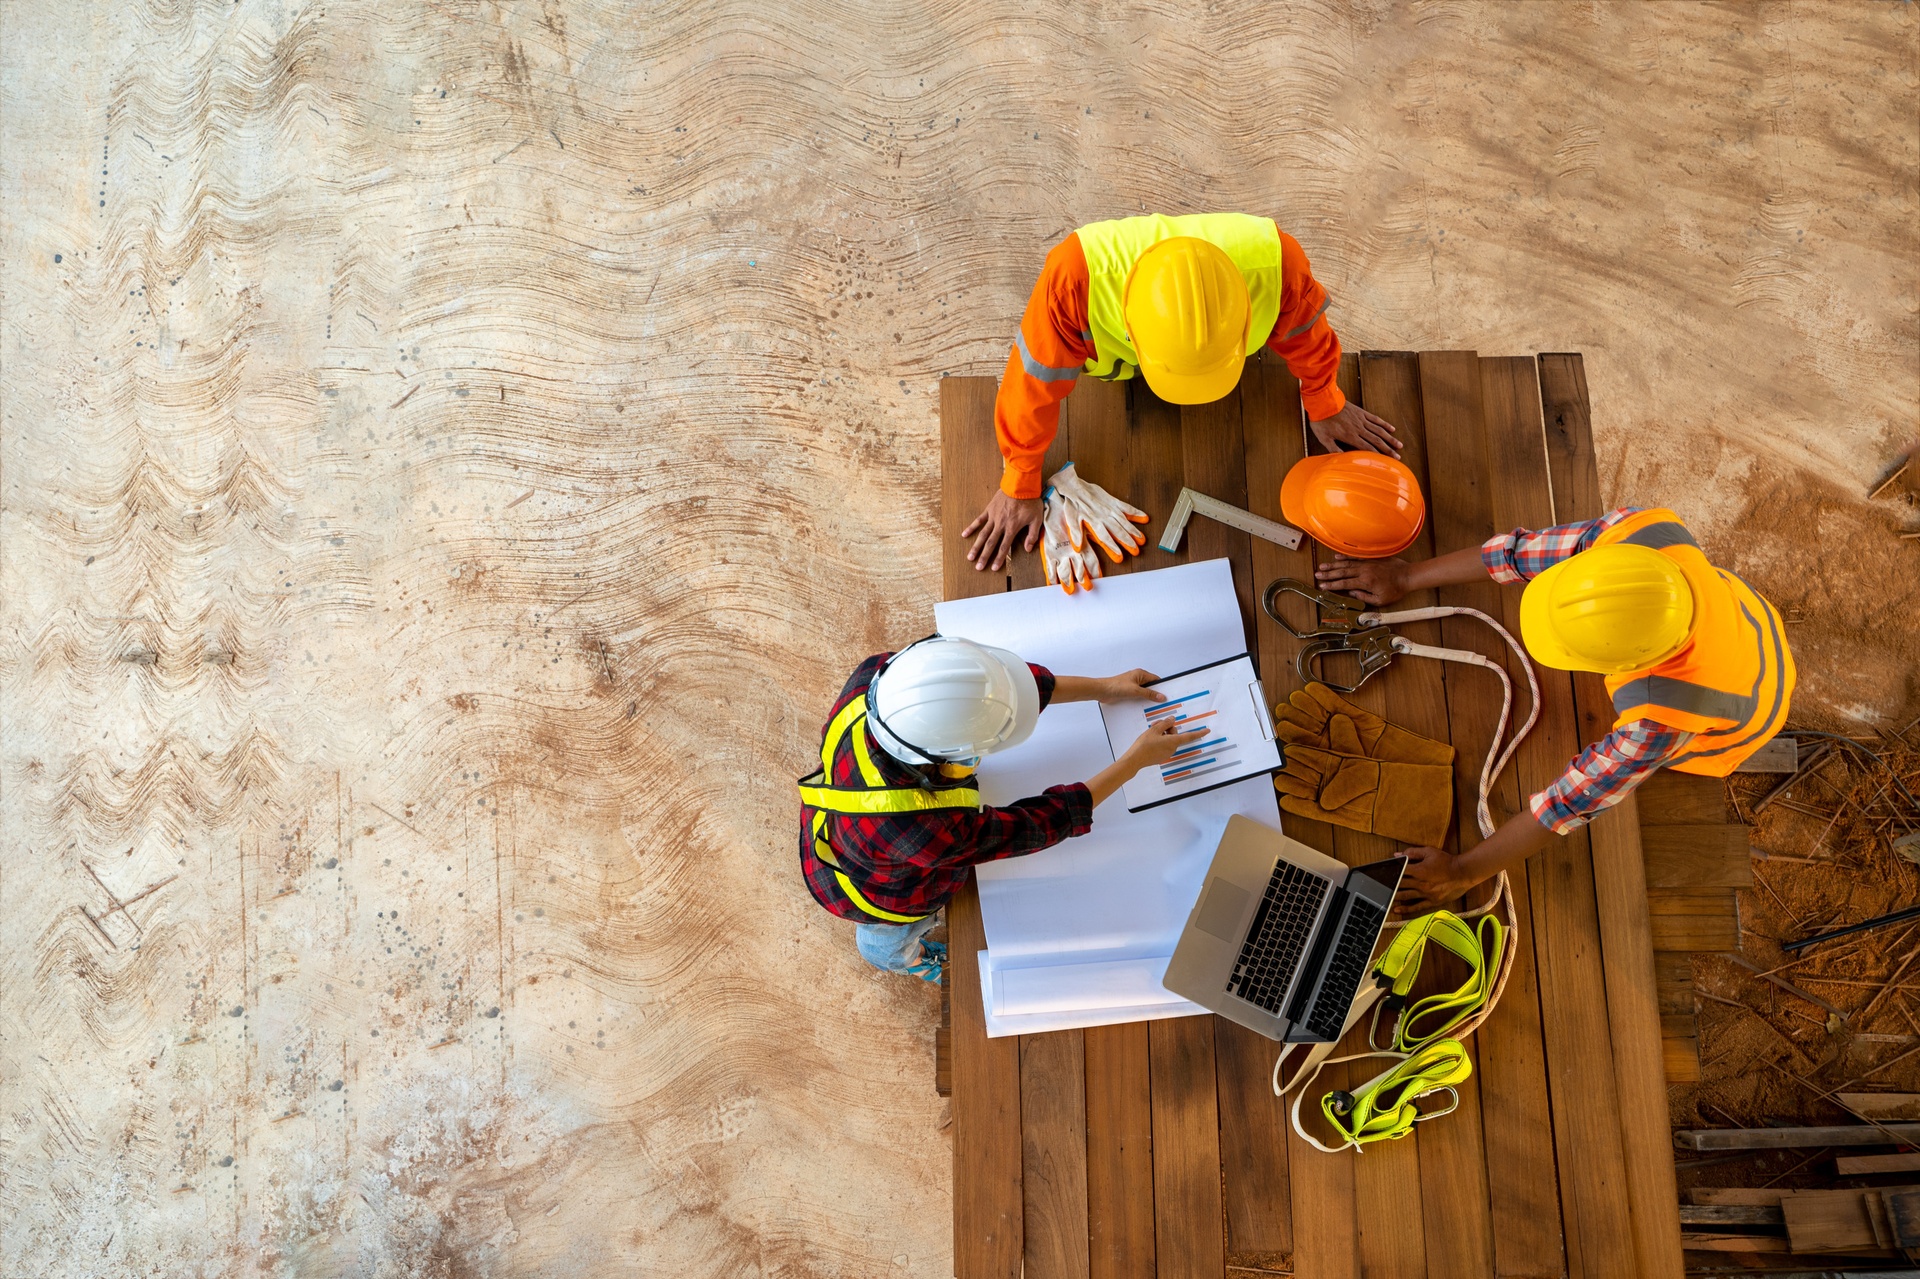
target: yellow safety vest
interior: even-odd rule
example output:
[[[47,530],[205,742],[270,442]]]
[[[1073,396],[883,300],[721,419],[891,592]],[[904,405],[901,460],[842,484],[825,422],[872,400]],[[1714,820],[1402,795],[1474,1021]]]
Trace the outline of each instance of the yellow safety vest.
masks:
[[[1685,574],[1694,596],[1694,631],[1680,651],[1649,670],[1608,677],[1605,682],[1617,716],[1615,728],[1645,718],[1694,735],[1667,765],[1677,771],[1724,777],[1780,731],[1786,720],[1797,676],[1782,622],[1775,608],[1737,576],[1710,564],[1678,516],[1671,510],[1656,508],[1636,513],[1597,536],[1594,546],[1624,544],[1651,547],[1675,562]]]
[[[811,832],[813,854],[833,871],[837,885],[855,907],[878,921],[907,924],[926,917],[885,911],[868,900],[852,876],[863,874],[859,868],[842,862],[831,849],[831,815],[899,814],[949,809],[980,809],[981,803],[978,784],[964,783],[937,790],[916,786],[888,786],[873,759],[865,724],[865,697],[854,697],[829,723],[821,750],[821,769],[798,781],[804,823]],[[842,740],[849,737],[863,786],[841,787],[832,784],[833,758]]]
[[[1171,217],[1157,214],[1093,223],[1077,230],[1089,273],[1088,323],[1096,354],[1085,363],[1085,372],[1107,381],[1133,378],[1140,362],[1127,330],[1123,309],[1126,287],[1136,262],[1149,246],[1166,239],[1184,236],[1206,240],[1224,251],[1239,269],[1249,289],[1251,307],[1244,354],[1253,356],[1270,338],[1281,307],[1282,249],[1274,220],[1237,213],[1214,213]]]

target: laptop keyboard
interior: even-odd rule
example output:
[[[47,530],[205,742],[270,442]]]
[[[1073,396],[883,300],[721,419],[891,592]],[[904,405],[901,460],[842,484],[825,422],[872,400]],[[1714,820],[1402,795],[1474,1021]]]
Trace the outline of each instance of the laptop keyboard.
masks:
[[[1252,922],[1227,987],[1228,991],[1274,1014],[1279,1012],[1290,981],[1306,945],[1318,909],[1330,886],[1327,881],[1283,860],[1277,864]]]
[[[1307,1030],[1323,1041],[1338,1038],[1353,997],[1365,973],[1385,912],[1379,907],[1355,895],[1351,900],[1351,908],[1338,943],[1329,957],[1316,1001],[1304,1022]]]

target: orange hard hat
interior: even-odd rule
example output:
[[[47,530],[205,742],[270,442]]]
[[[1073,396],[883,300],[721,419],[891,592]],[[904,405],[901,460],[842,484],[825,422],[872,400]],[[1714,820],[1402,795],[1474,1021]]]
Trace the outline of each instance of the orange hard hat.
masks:
[[[1380,453],[1352,451],[1307,457],[1292,467],[1283,481],[1280,498],[1283,517],[1328,547],[1351,557],[1372,559],[1393,556],[1411,545],[1423,525],[1426,506],[1415,475],[1404,463]]]

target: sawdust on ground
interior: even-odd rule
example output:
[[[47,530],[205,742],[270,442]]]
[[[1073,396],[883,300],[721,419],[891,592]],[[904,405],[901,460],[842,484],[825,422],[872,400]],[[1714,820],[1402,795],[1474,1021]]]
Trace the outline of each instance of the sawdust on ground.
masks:
[[[1915,6],[1370,3],[824,5],[144,0],[92,9],[11,4],[0,11],[5,210],[0,330],[0,714],[0,1270],[50,1275],[646,1273],[809,1276],[949,1273],[949,1156],[930,1079],[934,994],[869,972],[796,878],[792,796],[831,694],[860,656],[923,632],[938,588],[938,376],[997,370],[1044,249],[1078,223],[1149,209],[1268,212],[1306,244],[1349,348],[1585,351],[1606,495],[1681,509],[1710,549],[1793,615],[1805,719],[1844,727],[1902,722],[1914,712],[1920,545],[1893,539],[1909,508],[1864,499],[1916,420]]]

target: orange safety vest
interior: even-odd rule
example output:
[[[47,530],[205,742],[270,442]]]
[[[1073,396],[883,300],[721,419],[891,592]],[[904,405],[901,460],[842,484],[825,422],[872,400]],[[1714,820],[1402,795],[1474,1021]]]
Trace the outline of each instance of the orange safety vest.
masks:
[[[1599,534],[1593,545],[1627,544],[1654,548],[1681,568],[1692,590],[1695,608],[1692,634],[1678,651],[1651,669],[1607,677],[1606,686],[1617,716],[1615,728],[1645,718],[1694,735],[1667,766],[1688,773],[1724,777],[1779,732],[1785,722],[1797,676],[1780,617],[1772,605],[1737,576],[1710,564],[1679,517],[1669,509],[1642,510]]]

